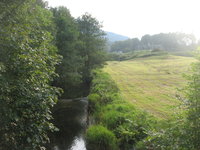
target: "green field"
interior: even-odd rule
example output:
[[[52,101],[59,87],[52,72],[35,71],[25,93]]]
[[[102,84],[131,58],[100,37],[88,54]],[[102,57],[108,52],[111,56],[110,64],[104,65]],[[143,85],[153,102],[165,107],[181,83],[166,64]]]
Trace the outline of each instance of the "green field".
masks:
[[[109,73],[113,79],[117,84],[122,94],[123,98],[128,100],[135,104],[135,106],[148,112],[159,118],[169,118],[174,111],[175,106],[176,106],[180,103],[175,96],[178,94],[177,89],[182,87],[186,84],[186,80],[183,76],[184,73],[189,73],[189,68],[191,63],[196,61],[191,57],[185,57],[169,55],[165,55],[163,56],[156,56],[141,58],[125,61],[109,61],[103,70]]]

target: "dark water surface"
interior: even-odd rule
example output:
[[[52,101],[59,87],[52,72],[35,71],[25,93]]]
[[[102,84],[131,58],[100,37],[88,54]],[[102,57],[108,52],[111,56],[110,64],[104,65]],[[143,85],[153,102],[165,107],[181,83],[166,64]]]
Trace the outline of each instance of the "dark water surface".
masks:
[[[87,124],[87,112],[88,102],[86,98],[81,98],[83,99],[67,100],[60,100],[53,110],[54,124],[61,130],[58,132],[54,132],[54,133],[50,135],[50,139],[51,143],[49,144],[47,149],[50,150],[86,150],[85,145],[84,134]]]

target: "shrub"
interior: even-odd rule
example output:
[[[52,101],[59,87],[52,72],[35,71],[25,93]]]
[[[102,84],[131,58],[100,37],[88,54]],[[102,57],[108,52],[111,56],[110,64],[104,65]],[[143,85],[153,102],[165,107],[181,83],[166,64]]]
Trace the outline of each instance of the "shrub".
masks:
[[[118,95],[115,93],[107,92],[109,93],[102,94],[101,101],[99,102],[103,105],[109,104],[118,99]]]
[[[144,125],[139,123],[138,124],[138,120],[132,120],[126,119],[126,122],[121,125],[114,130],[114,132],[116,136],[119,140],[120,146],[124,149],[129,149],[133,147],[137,142],[141,140],[147,136],[146,131],[148,129],[145,129],[145,122]]]
[[[131,118],[128,116],[134,116],[134,112],[133,111],[131,111],[135,109],[131,109],[131,107],[124,103],[125,104],[116,104],[112,103],[107,105],[102,108],[102,113],[101,120],[104,125],[107,126],[108,129],[114,130],[119,126],[126,122],[126,119]]]
[[[102,95],[106,95],[106,93],[118,93],[119,89],[117,87],[115,83],[110,77],[107,73],[103,73],[102,71],[96,70],[94,71],[93,72],[93,76],[94,78],[92,82],[91,93],[97,93],[102,96]]]
[[[146,132],[149,128],[149,122],[145,113],[139,111],[135,109],[132,105],[127,102],[128,103],[116,104],[110,104],[104,107],[102,110],[101,122],[109,129],[113,131],[119,141],[119,145],[124,148],[127,149],[132,148],[135,143],[141,140],[147,136]]]
[[[89,107],[91,111],[90,115],[92,115],[96,123],[96,124],[100,124],[104,126],[104,130],[103,131],[102,126],[97,126],[88,129],[87,136],[86,141],[87,139],[89,150],[93,149],[97,150],[99,149],[104,150],[104,144],[108,144],[106,138],[103,137],[108,135],[101,135],[107,127],[113,135],[114,134],[118,140],[120,148],[124,149],[128,149],[132,148],[137,142],[147,137],[147,131],[150,127],[150,122],[147,115],[139,110],[138,110],[130,103],[126,101],[121,98],[119,90],[115,83],[107,73],[103,73],[102,71],[97,70],[92,73],[94,78],[92,82],[91,93],[88,97],[89,101]],[[98,144],[98,149],[96,147]],[[108,149],[113,150],[113,148]]]
[[[111,110],[111,111],[104,113],[103,112],[102,118],[101,118],[104,125],[108,127],[106,128],[113,130],[119,126],[120,125],[124,123],[126,118],[125,118],[124,114],[121,113],[114,110]]]
[[[115,150],[119,149],[117,147],[117,141],[115,135],[110,131],[106,128],[102,126],[98,125],[93,125],[95,126],[92,126],[87,130],[86,135],[86,142],[87,140],[86,146],[88,150]]]
[[[89,111],[90,113],[94,113],[94,112],[99,110],[100,108],[99,99],[100,101],[100,96],[99,95],[94,93],[95,94],[91,94],[88,96],[89,106]]]

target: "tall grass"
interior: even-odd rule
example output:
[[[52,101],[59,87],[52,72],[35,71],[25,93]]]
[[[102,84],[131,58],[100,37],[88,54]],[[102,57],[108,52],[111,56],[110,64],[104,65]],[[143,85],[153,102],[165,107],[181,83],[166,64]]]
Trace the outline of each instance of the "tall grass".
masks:
[[[108,74],[99,70],[93,71],[93,80],[90,95],[88,96],[89,102],[89,109],[90,115],[95,119],[95,124],[100,125],[104,127],[114,134],[117,139],[118,144],[116,145],[121,149],[127,149],[132,148],[139,141],[147,137],[147,133],[150,128],[153,119],[145,113],[138,110],[132,104],[127,101],[121,98],[119,90],[114,82]],[[95,140],[90,140],[89,145],[96,142],[95,139],[99,139],[95,136],[100,136],[95,134],[91,137]],[[90,132],[90,128],[89,128],[86,135],[86,140]]]

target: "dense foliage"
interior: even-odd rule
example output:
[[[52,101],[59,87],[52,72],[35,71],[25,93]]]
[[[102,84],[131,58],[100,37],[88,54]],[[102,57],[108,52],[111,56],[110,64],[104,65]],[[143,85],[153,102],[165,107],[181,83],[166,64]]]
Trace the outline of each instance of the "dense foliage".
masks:
[[[81,74],[81,70],[83,66],[83,59],[80,55],[80,41],[78,40],[79,36],[79,34],[75,20],[70,14],[69,10],[67,8],[63,7],[59,7],[57,8],[53,8],[51,9],[53,13],[54,17],[54,21],[56,26],[55,37],[55,44],[58,49],[58,53],[63,57],[61,64],[56,67],[56,72],[60,75],[55,79],[54,84],[55,86],[60,87],[64,90],[64,92],[61,97],[68,98],[77,96],[77,88],[81,83],[81,79],[82,75]]]
[[[0,150],[34,150],[45,149],[44,145],[49,141],[47,133],[56,129],[50,121],[52,118],[51,113],[51,109],[57,100],[62,88],[64,92],[63,97],[65,98],[79,96],[83,96],[83,94],[75,94],[79,89],[76,88],[80,86],[85,90],[89,87],[84,87],[85,78],[90,83],[91,78],[90,74],[91,70],[102,65],[104,61],[104,42],[103,31],[100,30],[101,26],[97,20],[90,15],[86,14],[76,20],[70,14],[69,9],[62,7],[49,9],[46,3],[41,0],[4,0],[0,2],[0,51],[0,109]],[[83,32],[87,30],[88,32]]]
[[[56,47],[52,43],[52,37],[50,33],[52,14],[41,6],[38,1],[33,0],[29,1],[25,1],[20,3],[7,3],[7,1],[1,3],[0,7],[2,8],[6,7],[8,10],[2,16],[7,16],[0,25],[0,35],[1,33],[0,46],[1,51],[0,60],[1,65],[0,80],[0,119],[0,149],[5,150],[17,150],[21,149],[26,150],[34,150],[42,149],[43,144],[48,141],[47,132],[50,130],[54,130],[54,126],[49,121],[51,118],[50,108],[54,105],[57,100],[57,93],[59,92],[57,88],[50,86],[50,83],[55,75],[55,67],[59,62],[58,56],[56,53]]]
[[[118,88],[108,74],[104,73],[100,71],[94,71],[93,74],[94,78],[92,82],[92,85],[90,94],[88,98],[89,98],[89,110],[90,114],[94,119],[96,124],[100,124],[112,131],[116,137],[118,141],[118,146],[122,149],[128,149],[133,148],[135,144],[139,141],[143,139],[147,136],[147,132],[146,131],[151,128],[150,127],[151,121],[150,122],[151,117],[144,113],[138,110],[131,104],[121,99]]]
[[[55,43],[58,49],[58,53],[63,57],[62,63],[56,67],[56,71],[59,75],[54,82],[54,85],[62,88],[64,91],[62,98],[68,98],[84,96],[88,94],[88,92],[91,80],[91,73],[92,69],[99,67],[104,63],[105,59],[105,44],[104,33],[101,29],[101,24],[94,18],[89,14],[85,14],[77,19],[73,18],[70,14],[69,10],[64,7],[57,8],[51,9],[54,15],[54,20],[56,27],[56,34]]]
[[[76,19],[72,17],[68,9],[64,7],[52,8],[48,8],[46,3],[41,0],[1,0],[0,7],[0,80],[0,150],[40,150],[45,149],[44,145],[49,141],[47,132],[57,130],[50,121],[52,118],[51,113],[51,109],[57,101],[62,87],[63,91],[62,98],[69,98],[87,95],[92,81],[89,98],[89,113],[94,119],[96,125],[90,127],[86,132],[87,146],[90,149],[99,149],[112,150],[120,148],[125,150],[133,148],[136,144],[138,149],[159,149],[168,150],[175,149],[196,150],[200,149],[200,103],[199,98],[200,88],[200,63],[193,65],[193,74],[188,76],[189,82],[184,92],[185,96],[183,99],[184,105],[184,112],[167,123],[165,122],[152,131],[151,129],[154,119],[146,114],[138,110],[131,104],[121,98],[117,87],[108,74],[102,72],[94,69],[102,67],[106,59],[105,46],[105,34],[101,29],[102,25],[97,20],[87,13]],[[144,35],[141,40],[136,38],[114,43],[111,48],[111,51],[120,52],[132,52],[124,55],[114,54],[111,57],[115,60],[124,60],[152,55],[162,55],[167,53],[158,49],[169,51],[188,50],[194,49],[197,45],[194,36],[180,33],[168,33],[170,34]],[[142,49],[155,49],[153,50],[138,53],[134,51]]]
[[[78,38],[82,41],[81,54],[82,58],[83,56],[84,61],[82,71],[82,79],[84,87],[85,88],[89,89],[90,84],[92,79],[91,72],[94,69],[102,66],[104,63],[106,59],[105,47],[105,43],[106,41],[104,36],[105,34],[101,29],[102,25],[94,18],[89,14],[87,13],[77,19],[78,27],[80,33],[80,37]]]
[[[189,148],[190,149],[200,149],[200,142],[199,144],[200,138],[200,59],[199,50],[197,56],[198,62],[199,63],[194,64],[192,70],[193,70],[193,74],[189,76],[188,77],[189,81],[188,85],[185,90],[185,96],[184,103],[186,106],[186,122],[187,130],[186,128],[187,133],[186,134],[188,138]]]
[[[92,126],[87,130],[86,139],[87,143],[86,144],[87,150],[116,150],[117,148],[117,141],[115,135],[110,131],[104,127],[102,126],[98,125],[96,126]]]
[[[192,50],[196,49],[197,45],[196,39],[195,39],[194,35],[187,34],[181,33],[159,33],[161,34],[149,35],[144,35],[140,40],[137,38],[130,39],[122,41],[118,41],[112,44],[111,47],[110,51],[115,52],[129,52],[137,50],[143,50],[162,49],[168,51],[181,51]]]

